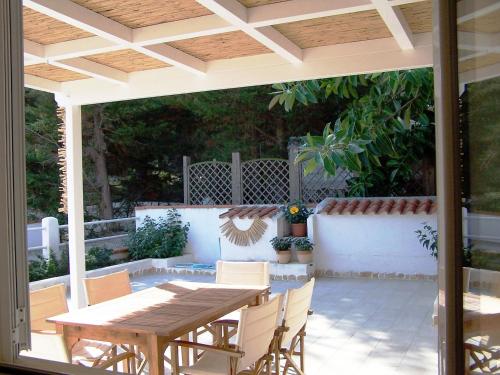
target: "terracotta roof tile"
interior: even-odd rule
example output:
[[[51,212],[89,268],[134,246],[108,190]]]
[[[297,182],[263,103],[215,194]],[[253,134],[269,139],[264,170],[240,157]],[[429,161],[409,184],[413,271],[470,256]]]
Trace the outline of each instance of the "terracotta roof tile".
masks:
[[[227,211],[220,215],[219,214],[219,218],[233,218],[237,217],[241,219],[244,218],[253,218],[258,217],[262,218],[275,216],[280,210],[279,206],[275,205],[269,206],[270,205],[261,206],[253,205],[251,206],[239,206],[231,208]]]
[[[371,214],[382,215],[428,214],[434,214],[437,210],[437,204],[433,198],[427,197],[421,197],[417,198],[355,198],[351,199],[347,198],[333,198],[326,201],[320,213],[324,213],[328,215],[354,215],[358,214],[365,215]]]

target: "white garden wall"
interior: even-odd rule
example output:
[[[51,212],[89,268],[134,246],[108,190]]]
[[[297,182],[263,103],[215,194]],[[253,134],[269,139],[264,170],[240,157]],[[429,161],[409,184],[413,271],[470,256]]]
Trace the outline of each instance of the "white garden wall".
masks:
[[[423,222],[429,223],[432,227],[437,228],[437,218],[435,214],[431,215],[426,214],[386,215],[333,215],[319,214],[312,217],[309,223],[313,224],[309,234],[315,245],[315,256],[314,261],[317,270],[331,271],[342,273],[354,272],[358,273],[367,272],[388,274],[392,273],[410,275],[418,274],[437,275],[437,263],[427,250],[423,248],[416,237],[415,230],[420,229]]]
[[[433,276],[437,274],[436,260],[420,244],[414,231],[420,229],[424,221],[437,228],[437,214],[357,214],[329,215],[322,213],[311,216],[308,221],[308,235],[315,244],[314,257],[315,268],[320,274],[351,273],[376,273],[388,275],[427,275]],[[287,235],[289,226],[280,215],[263,219],[269,225],[264,235],[256,244],[246,247],[236,246],[221,235],[219,226],[227,219],[219,219],[219,215],[227,211],[230,207],[224,206],[178,206],[183,222],[190,222],[188,244],[185,253],[191,254],[195,262],[206,263],[214,263],[217,259],[234,260],[264,260],[275,261],[276,256],[269,242],[272,237]],[[140,225],[146,216],[156,218],[165,216],[170,206],[136,208],[137,225]],[[236,227],[244,230],[251,225],[251,219],[233,218]]]
[[[219,215],[227,211],[228,207],[220,206],[161,206],[149,207],[136,207],[135,216],[139,219],[136,226],[140,226],[146,216],[156,219],[160,217],[165,217],[168,210],[175,207],[180,214],[184,223],[190,223],[190,227],[188,237],[188,243],[184,253],[187,254],[192,254],[195,262],[204,263],[215,263],[216,260],[221,259],[219,237]]]
[[[249,246],[239,246],[230,242],[226,237],[221,236],[220,240],[221,248],[221,259],[225,260],[242,261],[277,261],[276,254],[270,243],[271,239],[276,236],[280,237],[287,236],[289,232],[289,226],[280,213],[270,218],[264,218],[263,221],[267,224],[267,228],[264,234],[256,243]],[[244,230],[249,229],[253,222],[253,219],[247,218],[242,218],[234,217],[233,221],[237,228]],[[221,218],[218,225],[221,225],[228,220],[225,218]]]

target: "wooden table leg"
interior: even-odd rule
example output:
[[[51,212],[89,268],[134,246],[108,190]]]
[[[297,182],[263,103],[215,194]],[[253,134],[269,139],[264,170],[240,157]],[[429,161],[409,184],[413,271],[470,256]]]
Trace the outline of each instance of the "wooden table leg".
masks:
[[[164,375],[164,367],[163,350],[163,346],[159,336],[153,335],[149,335],[147,339],[148,350],[149,372],[150,375]]]
[[[181,347],[181,360],[182,366],[189,366],[189,348],[185,347]],[[182,336],[179,338],[184,341],[189,341],[189,334],[186,334]]]

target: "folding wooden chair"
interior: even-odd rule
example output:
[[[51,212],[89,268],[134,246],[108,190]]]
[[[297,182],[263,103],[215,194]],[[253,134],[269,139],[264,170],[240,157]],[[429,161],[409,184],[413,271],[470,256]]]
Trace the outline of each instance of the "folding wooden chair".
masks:
[[[66,296],[66,289],[64,284],[59,284],[54,286],[30,292],[30,308],[32,349],[29,351],[24,351],[20,354],[27,356],[78,364],[99,368],[106,368],[113,367],[113,370],[117,371],[119,362],[123,362],[123,370],[128,371],[130,367],[130,361],[133,356],[133,354],[127,352],[118,354],[116,350],[116,346],[108,343],[92,340],[82,339],[75,343],[72,348],[68,351],[62,335],[56,333],[56,329],[55,324],[47,321],[48,318],[68,312]]]
[[[286,295],[282,322],[276,332],[276,337],[274,350],[275,358],[276,373],[278,374],[280,370],[280,357],[283,356],[285,360],[283,375],[286,375],[289,368],[293,367],[298,374],[304,375],[305,371],[305,347],[306,325],[308,316],[312,314],[310,308],[315,280],[313,277],[310,281],[300,288],[296,289],[289,289]],[[293,358],[297,354],[301,365],[297,365]]]
[[[102,276],[83,279],[87,303],[89,306],[104,302],[127,295],[131,294],[132,292],[128,270],[121,271]],[[146,364],[146,357],[142,358],[141,359],[140,350],[132,345],[119,345],[124,350],[133,353],[135,357],[131,361],[132,372],[142,373]],[[136,364],[136,358],[139,362],[139,365]]]
[[[269,262],[242,262],[224,261],[220,260],[216,262],[216,284],[241,285],[270,286]],[[239,310],[238,310],[223,317],[219,320],[211,323],[192,333],[193,341],[197,342],[200,335],[206,332],[210,332],[213,337],[213,343],[222,346],[227,345],[228,340],[235,335],[239,317]],[[268,296],[263,296],[263,301],[267,300]],[[195,358],[197,354],[195,349]]]
[[[281,296],[279,295],[259,306],[242,308],[238,326],[236,344],[226,348],[185,341],[175,341],[170,343],[172,352],[172,374],[209,375],[226,375],[247,374],[256,375],[264,373],[271,375],[272,361],[271,349],[274,345],[273,342],[275,334],[281,302]],[[198,361],[189,366],[178,366],[178,350],[179,346],[203,351]]]

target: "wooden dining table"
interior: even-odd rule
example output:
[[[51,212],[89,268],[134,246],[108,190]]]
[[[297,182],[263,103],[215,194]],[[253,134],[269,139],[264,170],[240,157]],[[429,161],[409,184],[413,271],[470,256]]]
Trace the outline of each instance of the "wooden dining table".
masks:
[[[191,332],[229,313],[247,305],[259,305],[269,293],[269,287],[231,285],[175,281],[159,285],[115,299],[53,317],[47,320],[56,324],[57,332],[63,334],[69,349],[80,339],[90,339],[120,344],[137,345],[148,359],[150,375],[164,375],[164,353],[170,341],[180,337],[184,338]],[[188,352],[183,352],[182,357],[185,365],[188,360]]]
[[[463,294],[463,308],[464,340],[474,336],[479,336],[500,331],[500,298],[493,296],[471,292],[467,292]],[[438,325],[438,306],[436,301],[434,305],[433,320],[434,325]]]

